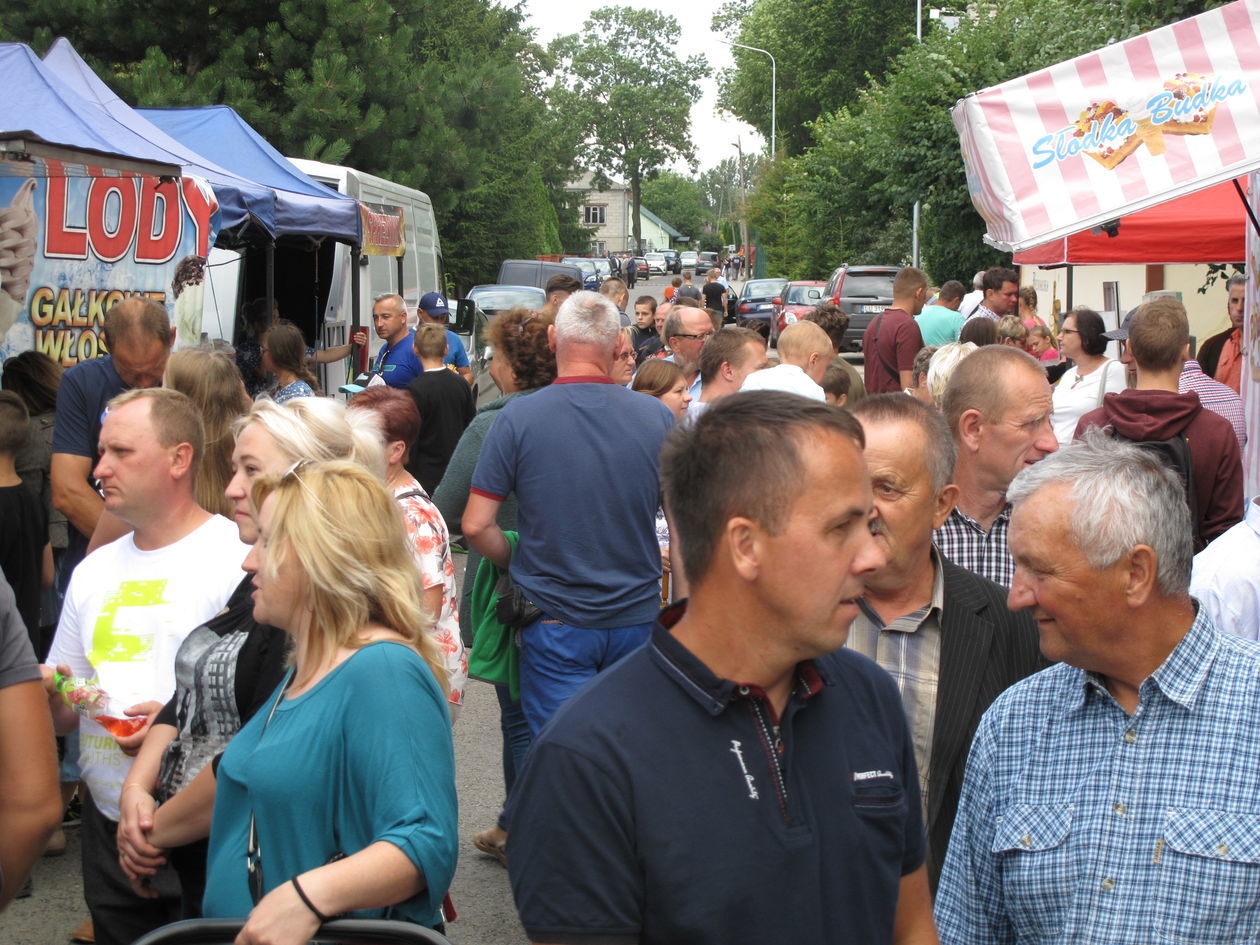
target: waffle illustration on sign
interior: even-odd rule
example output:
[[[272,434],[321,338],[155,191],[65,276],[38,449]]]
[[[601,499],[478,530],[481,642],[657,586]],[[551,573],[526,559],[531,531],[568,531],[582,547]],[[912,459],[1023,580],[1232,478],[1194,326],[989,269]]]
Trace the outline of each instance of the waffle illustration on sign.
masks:
[[[1143,136],[1126,110],[1109,99],[1090,103],[1081,113],[1075,124],[1074,138],[1079,139],[1081,152],[1092,158],[1109,170],[1113,169],[1134,153],[1143,142]]]
[[[36,183],[32,178],[23,183],[6,208],[0,210],[0,343],[23,311],[34,266],[39,222],[35,210],[33,195]]]

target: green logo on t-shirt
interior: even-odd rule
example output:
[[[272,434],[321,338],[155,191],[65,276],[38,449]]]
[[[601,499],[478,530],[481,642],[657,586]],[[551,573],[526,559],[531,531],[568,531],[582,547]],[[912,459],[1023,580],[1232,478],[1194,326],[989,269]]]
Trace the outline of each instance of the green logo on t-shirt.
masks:
[[[123,581],[115,592],[106,598],[94,625],[92,650],[88,658],[95,667],[107,662],[132,662],[144,660],[152,646],[151,641],[115,625],[115,618],[120,608],[156,606],[170,603],[162,598],[168,582],[164,579],[152,580]]]

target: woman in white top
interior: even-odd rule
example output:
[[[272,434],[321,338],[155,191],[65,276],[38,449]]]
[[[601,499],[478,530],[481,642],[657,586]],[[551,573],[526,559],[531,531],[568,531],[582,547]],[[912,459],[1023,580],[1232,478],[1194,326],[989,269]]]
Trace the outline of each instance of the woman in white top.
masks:
[[[1103,335],[1105,326],[1100,315],[1089,308],[1078,307],[1066,316],[1060,334],[1061,354],[1074,362],[1061,377],[1053,392],[1053,428],[1059,444],[1066,447],[1073,439],[1078,421],[1083,415],[1099,406],[1105,393],[1117,393],[1126,389],[1124,365],[1104,356],[1107,340]]]

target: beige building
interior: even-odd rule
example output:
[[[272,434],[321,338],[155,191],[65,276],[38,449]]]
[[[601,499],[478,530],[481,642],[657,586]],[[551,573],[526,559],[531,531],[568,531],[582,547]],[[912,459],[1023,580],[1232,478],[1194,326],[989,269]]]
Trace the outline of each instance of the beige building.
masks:
[[[578,180],[567,185],[566,190],[585,193],[585,198],[580,209],[582,224],[596,228],[591,237],[590,253],[597,254],[629,252],[633,250],[632,201],[631,191],[628,185],[613,181],[606,190],[596,190],[592,174],[586,172]],[[682,235],[646,208],[640,207],[641,252],[651,252],[669,248],[672,242]]]

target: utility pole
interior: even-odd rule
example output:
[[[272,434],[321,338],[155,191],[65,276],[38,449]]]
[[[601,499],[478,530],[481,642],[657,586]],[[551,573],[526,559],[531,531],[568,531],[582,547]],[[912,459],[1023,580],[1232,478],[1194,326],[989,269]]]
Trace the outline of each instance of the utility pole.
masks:
[[[743,153],[741,140],[737,137],[735,144],[738,156],[738,163],[737,167],[741,194],[741,206],[739,216],[742,237],[741,244],[744,252],[749,254],[748,231],[746,216],[747,188],[746,183]]]

